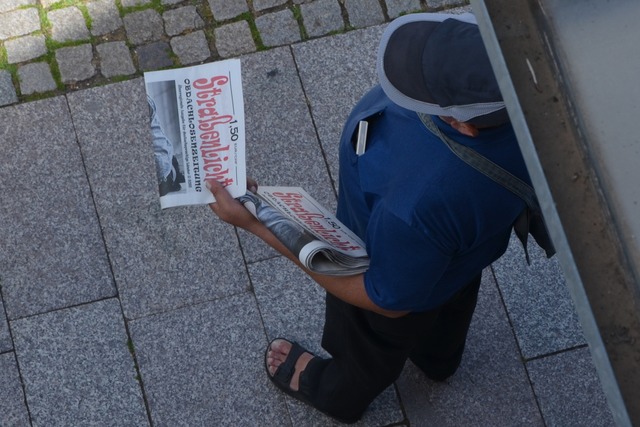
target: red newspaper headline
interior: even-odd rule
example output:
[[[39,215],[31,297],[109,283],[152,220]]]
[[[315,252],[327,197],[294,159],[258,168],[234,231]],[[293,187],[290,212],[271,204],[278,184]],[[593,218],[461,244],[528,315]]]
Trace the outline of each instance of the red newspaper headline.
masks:
[[[217,106],[220,96],[229,83],[229,77],[224,75],[207,78],[198,78],[191,84],[190,79],[185,79],[185,91],[187,98],[187,112],[189,124],[191,146],[195,178],[197,191],[201,191],[201,180],[200,167],[197,163],[198,158],[202,158],[202,166],[204,173],[204,179],[213,179],[219,181],[225,186],[233,184],[235,179],[229,173],[229,168],[226,163],[229,159],[230,144],[222,142],[220,126],[228,124],[229,140],[233,143],[239,139],[239,128],[233,125],[237,123],[233,115],[220,112]],[[201,141],[198,154],[196,131]],[[193,100],[193,94],[195,94],[195,106]]]
[[[297,217],[311,228],[315,232],[327,241],[336,247],[345,251],[362,250],[360,246],[354,244],[354,242],[341,240],[336,234],[341,227],[338,224],[330,223],[331,227],[327,228],[324,224],[315,219],[323,219],[328,222],[330,220],[320,213],[312,213],[305,209],[301,202],[304,196],[298,193],[291,193],[275,192],[271,194],[285,204]]]

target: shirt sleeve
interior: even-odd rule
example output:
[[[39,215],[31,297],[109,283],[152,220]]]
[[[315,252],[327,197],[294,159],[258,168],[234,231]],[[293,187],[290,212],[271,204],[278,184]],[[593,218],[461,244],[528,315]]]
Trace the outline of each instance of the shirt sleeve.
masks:
[[[383,210],[372,215],[367,232],[367,247],[371,261],[369,270],[365,274],[365,288],[369,298],[377,305],[388,310],[398,310],[421,311],[433,301],[432,294],[436,285],[452,259],[427,231],[398,217],[389,211]]]

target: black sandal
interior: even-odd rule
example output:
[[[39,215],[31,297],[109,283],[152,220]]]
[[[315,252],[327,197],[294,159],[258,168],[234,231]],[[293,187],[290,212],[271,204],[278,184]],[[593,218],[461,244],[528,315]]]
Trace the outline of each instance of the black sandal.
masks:
[[[264,361],[268,377],[278,388],[288,395],[312,407],[326,415],[342,423],[352,424],[360,419],[342,419],[329,414],[315,406],[310,400],[307,394],[303,393],[300,389],[296,391],[291,389],[290,385],[291,379],[295,372],[295,367],[296,363],[302,354],[306,352],[314,357],[307,363],[312,364],[316,356],[311,352],[307,350],[295,342],[292,342],[284,338],[276,338],[270,342],[266,349]],[[272,345],[277,340],[282,340],[290,343],[292,346],[285,360],[276,370],[273,377],[269,371],[267,360],[268,353]],[[304,372],[304,370],[300,372],[300,378]]]

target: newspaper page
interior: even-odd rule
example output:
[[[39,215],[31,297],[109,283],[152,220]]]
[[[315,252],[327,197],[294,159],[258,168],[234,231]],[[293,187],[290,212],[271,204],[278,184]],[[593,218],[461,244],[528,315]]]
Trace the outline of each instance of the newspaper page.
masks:
[[[205,186],[205,179],[213,179],[222,183],[234,198],[246,193],[245,137],[244,110],[240,60],[233,59],[178,69],[148,72],[144,74],[145,85],[150,114],[150,123],[161,205],[162,209],[178,206],[212,203],[215,199]]]
[[[301,188],[297,187],[259,187],[256,194],[248,193],[238,199],[292,252],[297,255],[302,264],[312,271],[323,274],[341,276],[362,273],[368,269],[369,260],[364,244],[361,239],[345,226],[332,214]]]

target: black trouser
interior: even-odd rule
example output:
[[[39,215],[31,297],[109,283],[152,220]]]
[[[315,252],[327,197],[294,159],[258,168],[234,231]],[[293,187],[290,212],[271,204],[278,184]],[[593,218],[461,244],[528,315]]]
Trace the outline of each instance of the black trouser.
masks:
[[[326,317],[322,345],[332,355],[331,359],[313,359],[301,376],[301,391],[308,395],[315,407],[337,418],[356,421],[375,398],[398,378],[408,357],[433,380],[443,380],[453,374],[460,364],[468,330],[476,304],[481,276],[479,275],[442,307],[427,312],[410,314],[394,319],[352,306],[328,294],[326,300]]]

